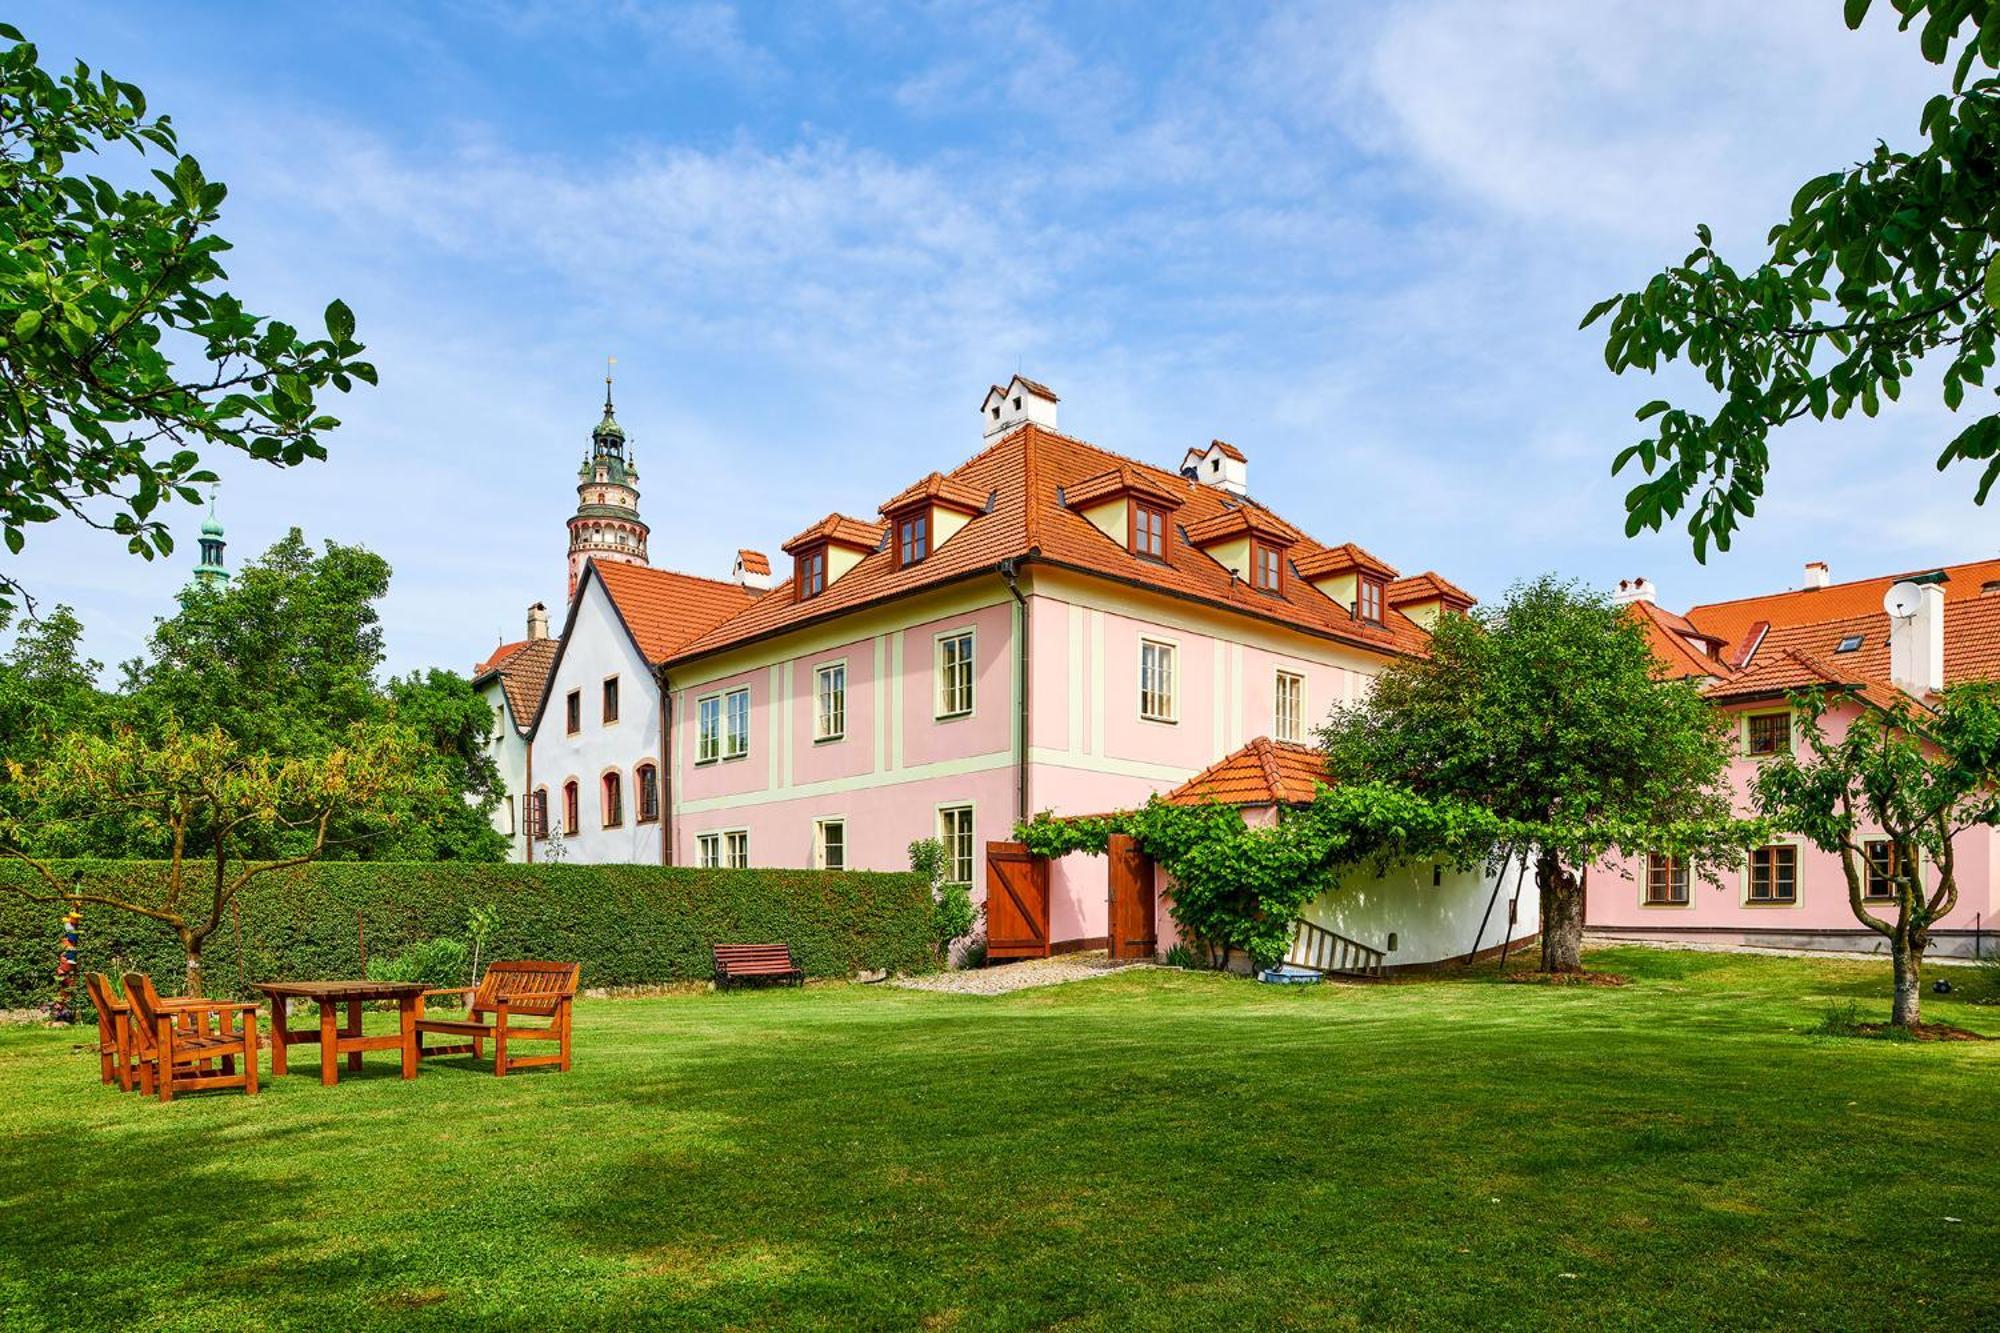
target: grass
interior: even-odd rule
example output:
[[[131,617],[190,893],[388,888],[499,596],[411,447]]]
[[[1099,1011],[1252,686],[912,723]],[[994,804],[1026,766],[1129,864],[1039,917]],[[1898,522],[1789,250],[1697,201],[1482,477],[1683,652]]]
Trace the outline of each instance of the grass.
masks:
[[[465,1057],[435,1061],[405,1084],[384,1054],[331,1090],[302,1072],[268,1082],[262,1095],[200,1094],[165,1107],[97,1087],[95,1059],[68,1034],[20,1027],[0,1033],[0,1322],[20,1327],[512,1326],[1343,1327],[1982,1326],[2000,1306],[2000,1043],[1891,1043],[1809,1035],[1832,1006],[1886,1007],[1886,967],[1859,963],[1633,950],[1597,952],[1591,965],[1628,976],[1624,988],[1501,986],[1480,978],[1373,986],[1269,987],[1211,974],[1149,971],[992,1000],[854,986],[581,1003],[574,1073],[493,1078]],[[2000,1011],[1927,994],[1926,1018],[2000,1035]]]

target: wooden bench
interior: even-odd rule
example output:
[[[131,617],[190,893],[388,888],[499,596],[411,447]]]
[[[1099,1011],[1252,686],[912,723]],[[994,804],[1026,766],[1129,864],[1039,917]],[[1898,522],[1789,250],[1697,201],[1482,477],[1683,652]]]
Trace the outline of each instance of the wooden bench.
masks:
[[[712,946],[715,985],[721,990],[751,980],[790,980],[802,986],[806,975],[792,955],[789,945],[785,943],[770,944],[720,944]]]
[[[571,1009],[580,976],[580,964],[543,961],[509,961],[489,964],[478,987],[439,988],[425,991],[417,1000],[415,1035],[418,1057],[466,1053],[482,1059],[485,1040],[494,1041],[495,1076],[505,1076],[511,1069],[553,1065],[566,1072],[571,1068]],[[445,1019],[426,1016],[425,1001],[444,995],[470,996],[470,1005],[464,1019]],[[522,1058],[510,1054],[510,1041],[556,1041],[558,1052]],[[465,1040],[442,1046],[424,1047],[424,1035],[456,1036]],[[525,1015],[548,1019],[545,1026],[519,1026],[517,1020]]]

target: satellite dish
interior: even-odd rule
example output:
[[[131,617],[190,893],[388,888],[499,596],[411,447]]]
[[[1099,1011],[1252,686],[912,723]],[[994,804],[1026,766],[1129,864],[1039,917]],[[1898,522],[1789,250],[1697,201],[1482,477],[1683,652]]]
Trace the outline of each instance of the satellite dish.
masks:
[[[1886,614],[1897,619],[1907,619],[1915,615],[1919,607],[1921,594],[1917,584],[1905,581],[1899,581],[1891,586],[1885,594],[1883,604]]]

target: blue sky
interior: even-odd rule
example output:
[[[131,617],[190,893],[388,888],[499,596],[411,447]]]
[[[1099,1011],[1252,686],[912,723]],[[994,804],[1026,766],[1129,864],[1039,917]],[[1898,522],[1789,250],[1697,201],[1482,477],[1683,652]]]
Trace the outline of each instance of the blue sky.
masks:
[[[228,181],[233,288],[256,309],[310,322],[333,295],[350,302],[383,385],[338,402],[331,461],[282,473],[221,459],[233,564],[293,526],[381,551],[396,569],[385,613],[392,668],[466,666],[563,589],[566,517],[607,354],[617,355],[619,417],[635,439],[655,563],[721,576],[738,545],[769,550],[832,508],[865,515],[913,478],[975,452],[982,391],[1018,368],[1058,389],[1066,431],[1163,464],[1215,436],[1246,450],[1256,493],[1325,541],[1356,540],[1408,572],[1433,567],[1484,597],[1550,568],[1600,583],[1645,573],[1672,605],[1797,585],[1804,560],[1830,560],[1836,579],[1997,552],[2000,511],[1970,504],[1971,477],[1931,469],[1954,424],[1932,394],[1912,393],[1882,419],[1786,429],[1768,503],[1733,552],[1697,567],[1680,531],[1628,542],[1610,456],[1636,436],[1630,413],[1656,386],[1607,374],[1580,312],[1684,253],[1698,220],[1747,254],[1804,178],[1863,156],[1878,136],[1905,143],[1940,74],[1883,20],[1850,35],[1826,0],[1492,4],[1479,0],[1268,7],[828,3],[779,9],[585,0],[285,5],[17,2],[14,18],[53,60],[80,57],[144,87],[212,177]],[[35,533],[17,571],[41,600],[74,604],[106,662],[132,655],[185,576],[199,515],[181,513],[184,560],[148,567],[99,535],[63,526]]]

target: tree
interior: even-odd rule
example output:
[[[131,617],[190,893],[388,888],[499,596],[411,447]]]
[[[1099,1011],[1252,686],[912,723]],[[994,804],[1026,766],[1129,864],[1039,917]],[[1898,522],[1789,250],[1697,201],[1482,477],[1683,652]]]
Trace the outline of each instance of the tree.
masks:
[[[1697,248],[1635,291],[1613,295],[1587,312],[1584,328],[1609,314],[1604,357],[1614,374],[1685,360],[1720,398],[1711,415],[1656,398],[1636,412],[1653,433],[1617,454],[1614,474],[1637,461],[1648,478],[1626,495],[1627,535],[1658,528],[1694,500],[1687,526],[1698,560],[1712,543],[1722,551],[1763,492],[1773,431],[1804,416],[1840,419],[1856,406],[1872,418],[1933,353],[1943,360],[1942,400],[1954,413],[1995,364],[1995,309],[2000,306],[2000,80],[1972,72],[2000,68],[2000,0],[1892,0],[1905,29],[1921,22],[1920,51],[1938,65],[1966,35],[1949,89],[1930,99],[1917,122],[1925,146],[1906,153],[1878,143],[1865,162],[1806,180],[1792,200],[1789,219],[1770,229],[1767,253],[1746,273],[1724,260],[1706,224],[1696,228]],[[1983,461],[1974,500],[1982,505],[2000,477],[2000,413],[1986,413],[1946,444],[1936,466]],[[1845,0],[1847,23],[1858,27],[1871,0]]]
[[[104,736],[67,732],[47,756],[33,765],[7,761],[17,806],[0,814],[0,855],[23,861],[37,872],[45,888],[11,890],[33,901],[103,905],[156,920],[177,934],[186,955],[187,995],[202,995],[202,949],[242,890],[262,875],[318,859],[327,852],[336,815],[394,819],[391,807],[424,780],[412,765],[414,743],[405,729],[357,726],[344,743],[321,756],[283,758],[247,751],[217,727],[190,732],[170,722],[157,742],[126,726]],[[103,820],[141,824],[166,844],[168,867],[161,893],[149,900],[82,882],[63,883],[46,861],[24,846],[27,829],[69,825],[85,830]],[[245,845],[276,831],[292,844],[292,851],[273,860],[251,861]]]
[[[31,527],[66,515],[125,538],[128,551],[148,559],[174,549],[158,508],[174,499],[196,502],[198,484],[212,479],[199,448],[218,446],[282,468],[326,456],[321,437],[339,423],[321,411],[316,395],[376,381],[347,307],[337,299],[324,310],[325,338],[306,339],[290,324],[251,313],[224,287],[227,241],[213,230],[227,189],[181,151],[168,116],[151,116],[141,90],[81,64],[59,78],[42,69],[38,51],[11,25],[0,25],[0,125],[0,501],[0,541],[18,555]],[[166,169],[152,171],[162,193],[118,188],[99,176],[71,171],[72,159],[118,148],[164,153]],[[24,593],[15,579],[0,574],[0,607]],[[182,369],[176,353],[200,369]]]
[[[58,604],[49,614],[24,621],[7,653],[0,655],[0,737],[6,737],[10,757],[25,758],[61,731],[96,723],[113,705],[96,683],[103,664],[81,655],[82,626],[70,607]],[[6,612],[0,610],[0,632],[4,632],[9,620]]]
[[[1546,577],[1511,589],[1504,603],[1470,617],[1446,616],[1435,625],[1427,658],[1400,660],[1378,677],[1367,701],[1336,710],[1320,733],[1333,778],[1342,783],[1386,782],[1435,801],[1453,801],[1486,810],[1503,823],[1514,846],[1533,846],[1541,910],[1543,971],[1579,971],[1584,891],[1589,867],[1610,852],[1670,851],[1710,878],[1739,859],[1749,836],[1734,818],[1722,779],[1729,754],[1724,724],[1690,683],[1656,679],[1654,661],[1638,622],[1602,597],[1578,585]]]
[[[1947,688],[1935,712],[1900,702],[1888,709],[1863,708],[1837,736],[1826,724],[1838,699],[1816,690],[1794,698],[1805,714],[1805,759],[1785,755],[1768,763],[1758,775],[1755,791],[1761,810],[1776,823],[1805,837],[1814,847],[1840,856],[1855,917],[1890,942],[1894,983],[1891,1025],[1908,1029],[1920,1023],[1921,968],[1931,926],[1953,910],[1958,900],[1956,837],[1971,827],[2000,825],[2000,683],[1971,683]],[[1866,901],[1868,830],[1878,830],[1891,849],[1886,870],[1892,893],[1893,919],[1878,914]],[[1936,875],[1935,887],[1925,889],[1925,873]]]

